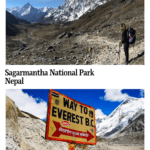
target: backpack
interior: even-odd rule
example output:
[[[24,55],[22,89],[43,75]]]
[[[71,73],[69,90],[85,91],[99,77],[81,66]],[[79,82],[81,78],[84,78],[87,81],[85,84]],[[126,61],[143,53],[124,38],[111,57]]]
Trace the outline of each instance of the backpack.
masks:
[[[136,31],[132,28],[128,28],[127,31],[129,39],[129,44],[134,44],[136,40]]]

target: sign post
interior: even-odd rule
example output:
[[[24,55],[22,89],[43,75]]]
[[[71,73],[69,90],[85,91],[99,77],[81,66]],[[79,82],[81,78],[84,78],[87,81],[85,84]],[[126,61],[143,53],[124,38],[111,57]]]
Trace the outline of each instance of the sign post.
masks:
[[[95,116],[95,109],[92,107],[81,103],[58,92],[53,90],[50,90],[49,95],[49,99],[47,115],[46,134],[46,139],[49,140],[54,140],[67,142],[77,144],[92,145],[96,145],[96,135]],[[69,149],[69,145],[68,143],[68,147]]]
[[[75,149],[77,146],[77,144],[69,143],[68,144],[68,150],[75,150]]]

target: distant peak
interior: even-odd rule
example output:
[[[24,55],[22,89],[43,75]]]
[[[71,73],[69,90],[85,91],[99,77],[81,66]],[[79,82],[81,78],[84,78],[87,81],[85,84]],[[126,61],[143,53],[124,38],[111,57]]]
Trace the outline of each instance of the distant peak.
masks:
[[[31,6],[29,2],[28,3],[23,6],[29,7],[27,6]]]

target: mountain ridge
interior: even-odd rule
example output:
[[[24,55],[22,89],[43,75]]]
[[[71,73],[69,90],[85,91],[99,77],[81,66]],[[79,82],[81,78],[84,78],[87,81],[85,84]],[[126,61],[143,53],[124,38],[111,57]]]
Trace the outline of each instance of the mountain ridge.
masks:
[[[109,139],[113,138],[117,136],[121,136],[122,134],[126,132],[127,134],[126,130],[131,128],[131,124],[135,124],[139,119],[136,119],[140,116],[142,116],[143,118],[140,122],[139,120],[139,128],[138,126],[140,132],[141,129],[142,133],[144,129],[144,98],[138,98],[140,99],[134,98],[129,98],[121,103],[106,119],[101,122],[96,124],[97,136],[104,138]],[[138,129],[134,130],[137,131]],[[130,131],[132,131],[131,129]]]
[[[54,11],[47,11],[47,14],[37,21],[39,21],[39,22],[56,23],[61,23],[59,22],[63,23],[77,20],[78,19],[84,14],[87,12],[91,11],[96,8],[96,7],[105,3],[107,2],[104,0],[95,0],[97,1],[93,0],[89,1],[89,0],[88,1],[80,0],[68,0],[64,2],[66,3],[61,5]],[[52,20],[49,18],[53,18]]]
[[[13,8],[7,8],[6,10],[13,14],[15,16],[20,18],[25,19],[30,22],[37,22],[37,21],[41,23],[42,22],[52,23],[67,22],[76,20],[80,17],[85,13],[94,9],[99,5],[106,3],[106,1],[104,0],[94,0],[90,1],[78,0],[69,0],[64,2],[66,3],[58,6],[58,8],[53,8],[45,6],[44,8],[37,8],[32,6],[29,2],[27,3],[22,7],[17,7],[17,6]],[[35,14],[38,14],[36,17]],[[53,20],[49,19],[52,18],[53,18]],[[34,14],[34,18],[33,16]]]

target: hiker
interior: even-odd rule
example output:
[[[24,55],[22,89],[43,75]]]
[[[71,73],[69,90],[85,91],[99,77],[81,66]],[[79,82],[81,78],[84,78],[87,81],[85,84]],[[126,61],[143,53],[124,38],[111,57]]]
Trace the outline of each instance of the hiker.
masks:
[[[127,64],[130,62],[128,61],[129,57],[129,40],[126,27],[124,23],[123,24],[122,22],[120,27],[122,32],[122,40],[119,41],[119,42],[124,44],[124,50],[126,58],[126,64]]]

